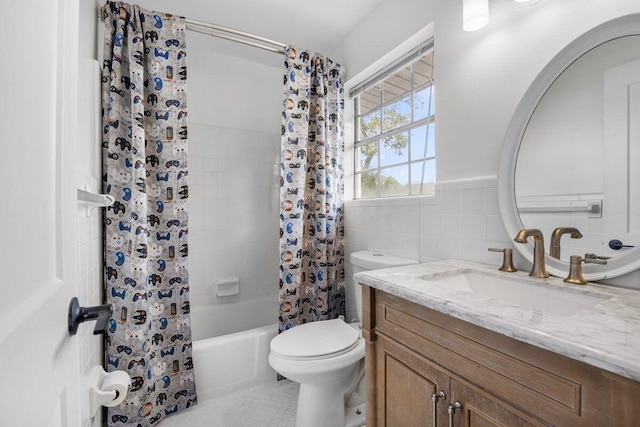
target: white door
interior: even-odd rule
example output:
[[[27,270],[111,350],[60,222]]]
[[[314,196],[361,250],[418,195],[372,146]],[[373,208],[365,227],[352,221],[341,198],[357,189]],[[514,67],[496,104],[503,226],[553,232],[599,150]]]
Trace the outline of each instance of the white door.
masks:
[[[613,239],[619,240],[626,245],[637,246],[640,242],[640,169],[636,166],[640,164],[640,61],[634,61],[604,72],[604,186],[605,194],[603,210],[605,245],[608,249],[608,242]],[[617,255],[625,253],[628,248],[612,253]]]
[[[81,425],[80,390],[80,349],[78,336],[70,337],[67,330],[67,311],[70,299],[77,293],[76,212],[75,160],[77,97],[78,0],[23,0],[3,2],[2,44],[0,113],[2,146],[0,177],[2,201],[0,206],[2,273],[0,305],[0,426],[55,426],[74,427]]]

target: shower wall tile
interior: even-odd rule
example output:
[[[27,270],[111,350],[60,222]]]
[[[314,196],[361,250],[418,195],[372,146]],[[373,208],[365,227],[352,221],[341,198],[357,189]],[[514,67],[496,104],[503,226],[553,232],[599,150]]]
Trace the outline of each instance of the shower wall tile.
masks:
[[[96,209],[87,217],[85,205],[79,204],[76,213],[77,247],[77,268],[76,275],[77,291],[76,296],[82,306],[93,306],[102,304],[102,266],[103,262],[102,247],[102,217],[100,209]],[[102,346],[100,337],[93,336],[93,327],[79,327],[76,338],[79,345],[79,364],[78,368],[81,376],[94,366],[102,364]],[[87,170],[76,172],[76,181],[79,189],[87,186],[91,191],[100,192],[99,187],[100,174],[99,169],[94,170],[86,165],[92,162],[82,163]],[[88,414],[83,414],[83,419],[88,420],[85,426],[98,425],[92,423]],[[88,399],[80,405],[88,408]],[[94,420],[100,421],[100,417],[96,417]]]
[[[276,294],[278,287],[278,263],[279,169],[276,163],[279,159],[280,138],[278,134],[224,128],[191,122],[189,155],[190,173],[190,195],[189,199],[190,225],[190,282],[192,297],[214,304],[250,299]],[[217,278],[237,275],[240,279],[240,296],[227,298],[217,297],[215,286]]]

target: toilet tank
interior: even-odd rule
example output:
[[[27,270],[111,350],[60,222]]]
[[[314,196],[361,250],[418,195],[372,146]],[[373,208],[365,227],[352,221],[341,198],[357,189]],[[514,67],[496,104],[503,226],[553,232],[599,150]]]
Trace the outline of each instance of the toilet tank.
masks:
[[[419,263],[415,260],[386,254],[379,252],[366,250],[362,251],[353,252],[350,257],[350,261],[353,274],[365,271],[404,266]],[[354,280],[356,308],[358,320],[362,319],[362,293],[359,284]]]

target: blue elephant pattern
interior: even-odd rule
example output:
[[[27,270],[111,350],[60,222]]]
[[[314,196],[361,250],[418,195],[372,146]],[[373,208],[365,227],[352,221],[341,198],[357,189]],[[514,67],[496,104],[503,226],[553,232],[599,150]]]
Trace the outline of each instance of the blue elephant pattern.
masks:
[[[121,2],[108,2],[101,11],[105,27],[105,58],[102,69],[103,157],[103,191],[115,197],[115,203],[105,211],[105,283],[107,299],[114,311],[108,323],[105,347],[109,369],[127,370],[133,380],[126,399],[121,405],[108,409],[108,426],[151,426],[171,414],[197,404],[193,371],[188,268],[188,199],[186,64],[185,25],[183,18],[146,10]]]
[[[344,182],[344,91],[343,86],[344,68],[330,59],[292,46],[286,46],[285,57],[281,150],[280,230],[279,330],[283,331],[306,322],[336,318],[345,313],[344,286],[344,241],[343,204]]]

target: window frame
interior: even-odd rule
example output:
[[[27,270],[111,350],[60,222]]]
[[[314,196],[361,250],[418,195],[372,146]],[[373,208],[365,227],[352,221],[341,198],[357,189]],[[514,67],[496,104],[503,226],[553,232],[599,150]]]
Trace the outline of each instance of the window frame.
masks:
[[[432,73],[431,78],[416,85],[415,76],[413,66],[424,57],[428,55],[434,55],[433,39],[430,39],[381,70],[350,91],[350,95],[353,99],[354,119],[354,199],[361,200],[382,199],[400,197],[431,196],[435,194],[436,179],[435,174],[436,161],[435,144],[435,131],[436,115],[434,106],[435,92],[435,80]],[[381,142],[386,139],[403,133],[407,133],[406,157],[405,161],[381,165],[380,156],[382,148]],[[408,177],[406,188],[407,192],[402,194],[383,194],[383,190],[380,180],[385,170],[399,166],[406,166]],[[383,131],[384,108],[401,101],[408,97],[410,112],[409,122],[387,131]],[[410,72],[410,88],[390,99],[384,99],[384,83],[388,78],[397,74],[407,66],[411,67]],[[422,190],[424,184],[431,186],[431,191],[426,192],[422,191],[414,192],[412,181],[412,170],[415,165],[421,165],[423,175],[428,162],[433,162],[433,181],[420,181],[419,185]],[[380,85],[378,104],[364,114],[360,113],[361,94],[375,85]],[[360,168],[361,157],[359,151],[361,147],[377,141],[376,155],[378,159],[376,166],[365,169]],[[411,131],[425,127],[425,156],[413,157],[411,151]],[[415,120],[415,110],[414,105],[416,94],[425,89],[430,87],[427,104],[428,112],[426,117]],[[361,139],[361,119],[370,115],[381,118],[377,134]],[[376,193],[362,197],[362,179],[363,173],[375,173]],[[429,142],[434,146],[429,150]],[[427,151],[432,151],[432,155],[427,155]],[[434,135],[430,140],[429,134]]]

